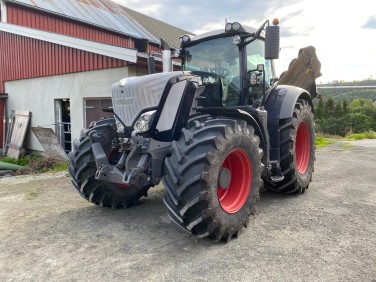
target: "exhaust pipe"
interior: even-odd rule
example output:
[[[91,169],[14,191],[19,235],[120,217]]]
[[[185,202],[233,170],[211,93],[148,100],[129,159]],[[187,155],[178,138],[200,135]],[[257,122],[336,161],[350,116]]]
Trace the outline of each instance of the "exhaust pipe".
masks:
[[[161,46],[163,50],[162,53],[163,71],[164,72],[171,72],[172,70],[172,64],[171,53],[170,48],[168,44],[165,40],[161,39]]]

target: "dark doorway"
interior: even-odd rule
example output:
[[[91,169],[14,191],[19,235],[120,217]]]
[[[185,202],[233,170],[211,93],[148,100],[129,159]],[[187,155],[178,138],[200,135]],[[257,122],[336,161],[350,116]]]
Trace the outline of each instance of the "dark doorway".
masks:
[[[69,153],[70,152],[72,148],[71,135],[71,127],[70,104],[70,100],[68,99],[56,99],[55,102],[55,121],[56,119],[55,128],[55,132],[57,136],[60,143],[65,151],[65,152]]]

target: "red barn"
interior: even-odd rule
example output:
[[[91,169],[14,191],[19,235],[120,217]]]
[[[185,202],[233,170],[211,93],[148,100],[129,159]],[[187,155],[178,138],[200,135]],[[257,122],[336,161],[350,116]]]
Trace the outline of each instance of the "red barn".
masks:
[[[31,127],[49,127],[53,129],[66,150],[70,150],[70,141],[79,137],[79,132],[93,120],[99,119],[103,114],[101,109],[111,106],[110,89],[113,83],[125,77],[143,75],[147,73],[147,66],[144,52],[159,51],[160,38],[167,40],[171,47],[178,48],[178,37],[188,32],[131,10],[109,0],[0,0],[1,5],[0,40],[0,116],[3,117],[4,104],[6,100],[8,111],[25,110],[32,112]],[[29,131],[26,138],[25,148],[42,151],[43,149],[33,134]],[[2,147],[3,130],[0,126],[0,147]]]

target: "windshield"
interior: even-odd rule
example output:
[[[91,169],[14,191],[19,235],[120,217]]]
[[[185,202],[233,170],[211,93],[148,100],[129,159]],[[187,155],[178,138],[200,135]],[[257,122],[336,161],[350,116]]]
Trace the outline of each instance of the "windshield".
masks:
[[[240,87],[240,76],[239,53],[238,46],[233,44],[232,37],[224,37],[203,42],[193,46],[185,48],[185,60],[183,68],[188,71],[198,71],[214,73],[221,77],[222,85],[222,101],[224,105],[237,105],[239,101]]]

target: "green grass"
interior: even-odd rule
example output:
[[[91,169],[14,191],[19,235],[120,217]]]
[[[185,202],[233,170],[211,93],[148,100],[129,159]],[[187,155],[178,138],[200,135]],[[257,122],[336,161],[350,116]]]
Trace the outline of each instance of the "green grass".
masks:
[[[53,165],[48,171],[52,172],[56,172],[67,171],[69,167],[69,161],[62,161],[64,162],[59,162]]]
[[[5,157],[1,159],[1,161],[7,163],[14,164],[22,166],[26,166],[29,163],[30,159],[29,157],[22,156],[17,160],[14,158],[7,156],[5,156]]]
[[[353,140],[370,139],[376,139],[376,132],[372,131],[367,131],[369,132],[361,133],[351,134],[345,137],[344,140]]]
[[[334,143],[334,141],[325,137],[321,136],[316,136],[316,141],[315,143],[317,148],[321,148],[333,143]]]
[[[348,143],[343,143],[345,144],[340,144],[340,148],[346,149],[350,149],[353,148],[353,145]]]
[[[30,155],[21,156],[18,160],[7,156],[3,157],[0,161],[8,163],[13,164],[19,165],[24,167],[24,169],[18,170],[17,173],[22,174],[39,173],[50,172],[54,173],[58,172],[67,171],[69,167],[69,161],[64,161],[53,159],[47,158],[40,155],[32,154]]]
[[[31,191],[27,193],[26,192],[25,198],[28,200],[32,200],[34,199],[41,193],[42,189],[43,188],[37,187],[39,188],[34,189]]]

